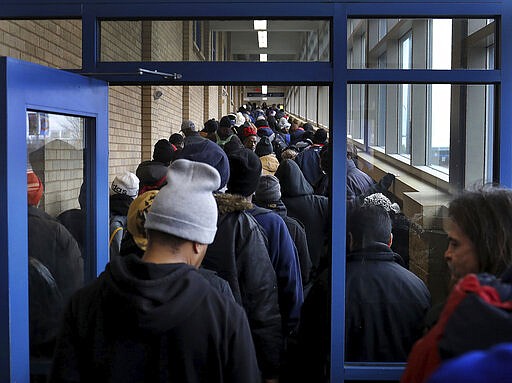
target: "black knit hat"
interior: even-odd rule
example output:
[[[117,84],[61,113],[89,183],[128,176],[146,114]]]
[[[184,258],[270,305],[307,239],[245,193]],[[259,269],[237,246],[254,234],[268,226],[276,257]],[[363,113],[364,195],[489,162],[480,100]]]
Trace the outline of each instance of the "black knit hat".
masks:
[[[267,120],[265,119],[260,119],[255,122],[255,126],[258,128],[264,127],[268,127],[269,125]]]
[[[167,166],[169,165],[172,158],[174,150],[170,142],[166,139],[159,139],[154,146],[153,156],[153,160],[161,162]]]
[[[269,137],[263,136],[265,137],[261,137],[260,141],[257,144],[255,150],[255,154],[259,157],[261,157],[273,153],[273,147]]]
[[[220,121],[219,123],[219,127],[222,128],[222,127],[226,128],[229,127],[229,128],[233,126],[232,121],[228,116],[223,116]]]
[[[238,194],[246,197],[252,195],[255,191],[258,185],[262,170],[262,165],[260,159],[252,150],[246,148],[242,148],[230,153],[228,157],[230,166],[230,178],[228,182],[228,187],[227,192],[231,194]]]
[[[315,132],[312,140],[314,144],[326,144],[327,142],[327,132],[325,129],[321,128],[320,128],[315,131]]]
[[[204,127],[202,131],[208,133],[215,133],[217,130],[219,126],[219,122],[214,119],[210,119],[204,123]]]
[[[313,132],[314,130],[314,128],[312,124],[310,123],[304,123],[302,126],[302,127],[306,132],[309,131]]]

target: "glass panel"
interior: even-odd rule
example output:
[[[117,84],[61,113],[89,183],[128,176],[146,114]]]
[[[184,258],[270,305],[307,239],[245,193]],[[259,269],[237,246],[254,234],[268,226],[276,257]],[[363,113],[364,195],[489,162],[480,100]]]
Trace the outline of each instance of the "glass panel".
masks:
[[[367,111],[365,110],[366,102],[365,97],[366,87],[358,84],[349,85],[347,89],[347,95],[349,104],[348,112],[348,120],[347,124],[348,130],[348,137],[356,140],[361,143],[364,143],[364,128],[366,120],[365,116]]]
[[[65,19],[67,20],[0,20],[0,56],[7,56],[51,67],[62,69],[80,69],[82,65],[82,25],[81,20]]]
[[[84,161],[85,147],[83,118],[35,111],[27,111],[27,146],[28,156],[27,171],[28,193],[28,228],[30,327],[30,351],[32,357],[51,357],[63,307],[73,292],[82,285],[84,272],[82,251],[84,250],[85,222],[85,200],[78,201],[80,197],[85,198],[84,177]]]
[[[347,87],[348,96],[348,127],[365,126],[368,132],[357,132],[362,136],[368,135],[370,147],[367,152],[362,142],[349,131],[347,154],[358,169],[347,165],[347,191],[349,207],[356,208],[356,201],[387,207],[391,223],[392,242],[389,232],[374,229],[386,226],[372,216],[366,216],[360,211],[349,215],[347,229],[350,234],[347,240],[350,248],[347,258],[346,300],[346,361],[351,362],[404,362],[414,341],[423,334],[423,323],[431,307],[443,302],[455,280],[460,277],[455,261],[451,262],[451,273],[444,256],[448,241],[445,231],[450,231],[447,207],[462,189],[471,189],[492,181],[493,172],[494,120],[494,85],[424,84],[352,84]],[[400,116],[404,106],[402,98],[404,86],[408,88],[410,129],[408,158],[401,155],[403,136]],[[368,96],[366,106],[357,95],[365,92]],[[392,252],[398,254],[392,262],[383,262]],[[352,117],[359,117],[364,109],[364,124]],[[386,173],[393,173],[396,179],[386,181]],[[384,194],[370,196],[377,191]],[[433,306],[429,304],[429,295]]]
[[[494,69],[494,58],[492,63],[485,59],[487,48],[495,43],[495,19],[399,19],[350,19],[348,25],[348,53],[347,64],[350,69],[375,69],[379,68],[392,69]],[[410,65],[403,67],[403,39],[404,35],[409,35],[411,41],[407,41],[407,49],[411,52]],[[388,55],[387,65],[383,68],[379,63],[379,57],[384,54]],[[354,55],[349,52],[362,52]]]
[[[181,21],[155,20],[133,21],[100,21],[100,61],[306,61],[330,61],[330,25],[328,20],[188,20]]]

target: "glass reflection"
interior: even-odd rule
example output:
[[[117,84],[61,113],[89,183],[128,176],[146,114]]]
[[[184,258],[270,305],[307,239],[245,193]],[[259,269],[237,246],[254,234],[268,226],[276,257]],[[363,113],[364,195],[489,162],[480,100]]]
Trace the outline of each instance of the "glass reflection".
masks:
[[[492,56],[496,55],[495,48],[495,19],[417,19],[395,18],[393,19],[348,19],[347,50],[347,64],[350,69],[440,69],[446,70],[455,69],[495,69],[494,58],[491,62],[485,59],[487,52],[492,52]],[[383,66],[381,58],[385,54],[387,62]],[[403,57],[405,53],[409,54],[407,58]]]
[[[100,22],[100,56],[102,61],[271,61],[330,61],[330,24],[328,20],[238,20],[186,20],[182,21],[156,20],[109,21],[105,20]]]
[[[439,305],[445,299],[450,288],[450,274],[443,256],[448,244],[445,227],[448,206],[458,191],[493,181],[493,153],[492,148],[494,124],[488,117],[494,115],[494,85],[422,84],[352,84],[347,87],[348,101],[347,197],[349,209],[347,247],[346,322],[346,360],[350,362],[404,362],[414,342],[422,334],[424,320],[437,318]],[[379,216],[382,212],[372,210],[372,206],[385,207],[387,214]],[[403,130],[404,116],[408,116],[408,131]],[[404,151],[404,133],[408,145]],[[406,98],[403,89],[408,89]]]
[[[63,308],[73,292],[82,286],[84,273],[83,258],[85,223],[85,212],[79,207],[79,196],[84,196],[84,122],[82,118],[35,111],[27,111],[27,148],[28,154],[27,175],[28,224],[29,282],[30,352],[32,357],[51,358]]]

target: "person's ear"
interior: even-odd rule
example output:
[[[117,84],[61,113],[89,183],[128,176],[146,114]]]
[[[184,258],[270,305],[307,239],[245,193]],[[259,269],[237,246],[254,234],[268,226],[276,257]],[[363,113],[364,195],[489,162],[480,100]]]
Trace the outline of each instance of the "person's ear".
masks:
[[[201,244],[197,242],[193,242],[192,245],[193,250],[194,254],[193,267],[194,265],[197,269],[200,266],[203,260],[206,253],[206,248],[207,250],[208,245],[204,244]]]
[[[394,234],[390,233],[390,237],[388,243],[388,247],[391,247],[393,240],[393,235]]]

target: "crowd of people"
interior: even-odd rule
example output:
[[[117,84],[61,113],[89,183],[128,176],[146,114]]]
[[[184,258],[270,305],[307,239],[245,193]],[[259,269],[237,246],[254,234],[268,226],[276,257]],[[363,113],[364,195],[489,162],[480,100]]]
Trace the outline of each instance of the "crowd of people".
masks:
[[[155,142],[152,160],[141,162],[135,171],[116,175],[110,187],[110,263],[96,280],[82,289],[85,206],[62,213],[56,221],[37,208],[44,187],[36,173],[28,172],[30,284],[30,338],[32,355],[54,357],[49,381],[62,381],[295,382],[329,382],[330,332],[330,277],[329,142],[327,130],[300,122],[275,106],[248,104],[219,120],[208,119],[200,130],[192,120],[183,121],[180,132]],[[358,168],[356,148],[347,147],[347,261],[346,266],[345,353],[347,362],[408,362],[402,382],[438,382],[443,373],[455,378],[458,364],[443,364],[473,350],[486,350],[500,343],[512,342],[511,312],[512,308],[512,273],[508,269],[512,261],[512,191],[496,188],[464,193],[450,204],[446,228],[450,244],[445,254],[452,276],[453,289],[445,304],[432,308],[430,294],[423,281],[409,270],[409,231],[422,230],[406,218],[387,190],[395,179],[391,173],[376,181]],[[506,346],[471,358],[482,363],[498,353],[511,359],[512,347]],[[458,366],[469,365],[463,358]]]

